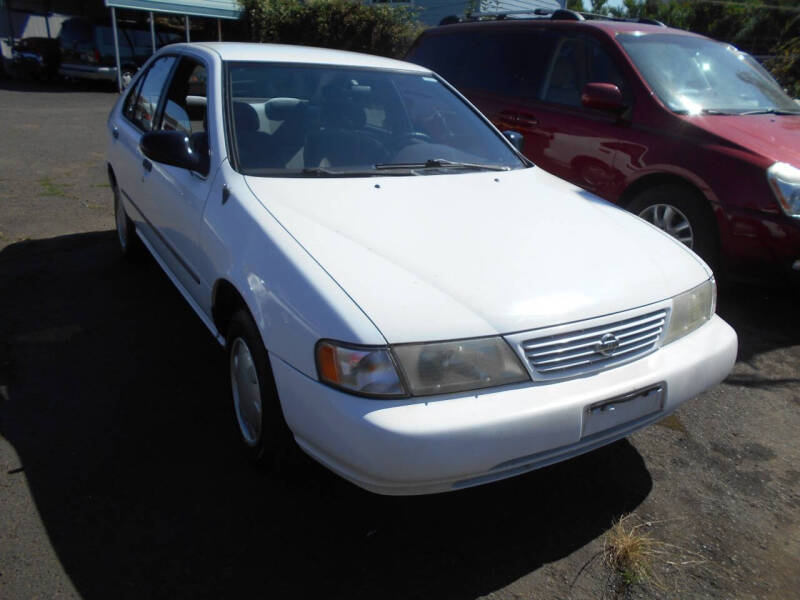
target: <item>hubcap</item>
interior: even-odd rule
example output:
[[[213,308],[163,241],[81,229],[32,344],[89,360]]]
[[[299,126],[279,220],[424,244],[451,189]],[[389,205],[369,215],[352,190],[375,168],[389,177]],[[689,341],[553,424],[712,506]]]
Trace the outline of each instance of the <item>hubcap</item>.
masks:
[[[253,358],[245,341],[240,338],[236,338],[232,345],[230,355],[230,368],[232,391],[236,416],[244,441],[250,446],[256,446],[261,439],[262,417],[262,406],[260,388]]]
[[[121,77],[123,88],[126,88],[130,83],[134,75],[130,72],[124,71],[126,72],[123,72]]]
[[[127,221],[125,213],[120,201],[118,193],[115,193],[115,214],[116,226],[119,242],[124,251],[127,246]]]
[[[674,206],[666,204],[656,204],[648,207],[639,213],[639,216],[668,233],[689,247],[693,249],[694,238],[693,231],[689,220],[684,213]]]

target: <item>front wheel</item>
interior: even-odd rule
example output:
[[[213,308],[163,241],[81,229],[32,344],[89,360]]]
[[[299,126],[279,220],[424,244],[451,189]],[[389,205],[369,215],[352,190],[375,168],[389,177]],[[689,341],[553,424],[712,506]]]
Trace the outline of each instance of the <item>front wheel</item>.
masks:
[[[258,329],[248,311],[241,309],[232,318],[227,332],[226,343],[229,379],[235,419],[246,455],[253,462],[261,463],[272,471],[280,471],[288,461],[288,457],[294,452],[294,442],[282,414],[268,354],[262,342]]]
[[[717,232],[714,217],[705,199],[693,190],[685,186],[672,184],[655,187],[641,192],[628,207],[630,211],[664,231],[694,251],[713,268],[717,267],[718,257]]]

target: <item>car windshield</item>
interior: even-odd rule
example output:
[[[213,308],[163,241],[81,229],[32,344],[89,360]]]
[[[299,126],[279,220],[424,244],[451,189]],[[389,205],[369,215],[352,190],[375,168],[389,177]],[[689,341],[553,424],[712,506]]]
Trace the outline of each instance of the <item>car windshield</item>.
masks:
[[[239,170],[248,175],[325,177],[384,175],[412,175],[523,168],[527,165],[483,119],[435,77],[425,74],[384,70],[245,62],[227,63],[232,138]]]
[[[787,96],[771,76],[750,56],[728,45],[698,37],[670,34],[620,34],[617,38],[657,96],[674,112],[688,114],[740,114],[779,113],[800,114],[800,107]]]

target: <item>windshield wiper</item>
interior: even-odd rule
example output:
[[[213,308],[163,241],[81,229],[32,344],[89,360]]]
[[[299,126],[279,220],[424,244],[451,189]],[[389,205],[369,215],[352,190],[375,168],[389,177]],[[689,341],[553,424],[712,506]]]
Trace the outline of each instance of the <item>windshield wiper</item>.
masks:
[[[477,169],[495,171],[507,171],[511,168],[507,166],[474,163],[450,161],[450,160],[438,158],[434,158],[418,163],[380,163],[375,165],[375,170],[402,170],[425,169],[450,168]]]
[[[302,169],[298,174],[302,176],[327,177],[371,177],[389,175],[400,175],[405,174],[400,172],[394,173],[379,173],[372,169],[337,170],[324,167],[308,167]]]
[[[743,115],[773,114],[776,115],[800,115],[800,109],[796,110],[791,110],[770,108],[768,109],[761,109],[742,112],[736,114]]]

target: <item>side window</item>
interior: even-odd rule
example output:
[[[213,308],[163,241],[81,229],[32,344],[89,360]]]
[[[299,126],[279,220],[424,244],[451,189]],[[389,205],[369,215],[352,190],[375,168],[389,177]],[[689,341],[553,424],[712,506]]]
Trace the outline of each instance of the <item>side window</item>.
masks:
[[[577,38],[564,38],[551,65],[550,70],[544,84],[542,97],[544,101],[571,106],[580,106],[582,89],[587,80],[588,73],[587,56],[587,45],[584,39]]]
[[[139,78],[134,86],[129,90],[124,103],[122,111],[123,115],[130,120],[133,120],[137,99],[145,76]]]
[[[473,37],[473,42],[462,60],[469,65],[470,78],[465,85],[468,89],[481,90],[502,95],[520,96],[529,98],[538,96],[544,76],[556,43],[556,38],[549,32],[541,30],[527,30],[524,34],[491,33]]]
[[[610,55],[594,40],[575,37],[563,39],[551,64],[549,72],[544,83],[542,97],[545,101],[570,106],[581,106],[581,93],[586,83],[613,83],[619,87],[625,97],[628,92],[628,87]]]
[[[591,53],[591,72],[589,82],[602,83],[612,83],[618,86],[625,98],[628,94],[628,88],[623,77],[609,54],[596,42],[590,43]]]
[[[170,56],[158,58],[151,66],[146,74],[140,79],[141,83],[137,85],[137,92],[130,113],[126,112],[126,116],[136,125],[145,131],[153,130],[153,124],[162,94],[165,82],[177,58]]]
[[[207,81],[207,73],[204,65],[192,59],[183,57],[175,71],[168,90],[163,116],[160,129],[181,131],[189,135],[206,131]]]
[[[470,36],[462,34],[442,34],[423,37],[416,46],[412,48],[406,60],[427,67],[440,75],[457,88],[462,88],[471,79],[472,71],[464,57],[464,53],[469,43]]]

